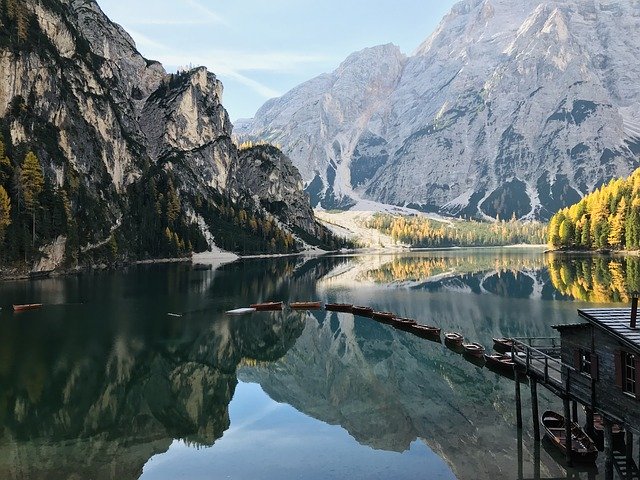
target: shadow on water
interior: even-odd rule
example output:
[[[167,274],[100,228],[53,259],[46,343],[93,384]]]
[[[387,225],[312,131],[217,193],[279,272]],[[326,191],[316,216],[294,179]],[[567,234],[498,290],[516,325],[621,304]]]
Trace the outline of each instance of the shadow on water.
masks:
[[[5,478],[68,478],[72,473],[81,478],[138,478],[150,457],[169,448],[174,438],[194,446],[212,446],[230,426],[228,407],[239,379],[260,384],[267,395],[327,424],[343,426],[359,443],[380,450],[403,452],[418,439],[447,462],[458,478],[513,478],[518,471],[525,478],[596,478],[594,471],[578,473],[564,469],[561,461],[534,442],[527,427],[518,443],[513,402],[513,382],[499,373],[468,363],[463,356],[444,347],[368,319],[328,312],[255,314],[249,317],[227,317],[223,311],[263,300],[316,300],[363,304],[462,333],[467,340],[483,343],[488,350],[496,336],[549,336],[552,324],[571,322],[581,301],[623,301],[637,278],[637,259],[607,259],[548,257],[529,251],[484,250],[388,256],[259,259],[236,262],[213,270],[194,270],[185,265],[137,267],[126,272],[0,284],[0,439],[0,477]],[[41,311],[11,314],[10,303],[45,302]],[[541,411],[554,403],[553,397],[541,396]],[[597,296],[581,295],[579,289],[600,291]]]

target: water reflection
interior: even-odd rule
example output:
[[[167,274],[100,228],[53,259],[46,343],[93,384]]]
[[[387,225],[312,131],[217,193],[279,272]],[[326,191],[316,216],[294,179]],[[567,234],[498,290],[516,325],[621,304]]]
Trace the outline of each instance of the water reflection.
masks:
[[[466,338],[490,346],[492,336],[552,336],[551,324],[575,321],[576,300],[601,302],[625,300],[638,277],[638,259],[549,257],[535,251],[487,250],[386,256],[260,259],[237,262],[211,271],[195,271],[184,265],[141,267],[122,273],[0,284],[0,428],[0,478],[138,478],[149,458],[168,449],[176,438],[193,447],[213,446],[230,427],[229,406],[239,380],[258,383],[271,398],[330,425],[340,425],[362,445],[390,452],[403,452],[419,441],[442,458],[459,478],[510,478],[519,470],[547,477],[565,476],[565,469],[547,453],[536,448],[527,429],[519,455],[513,408],[513,383],[491,371],[469,364],[464,358],[440,345],[362,318],[326,312],[261,314],[231,319],[223,311],[260,300],[316,300],[365,304],[463,333]],[[43,310],[16,315],[6,310],[9,303],[46,303]],[[262,478],[278,478],[278,471],[264,470]],[[541,411],[555,400],[542,396]],[[580,295],[581,290],[600,292],[596,295]]]
[[[549,260],[548,267],[554,287],[563,294],[583,301],[603,303],[620,302],[630,302],[631,294],[640,292],[640,257],[611,257],[607,256],[585,257],[552,256]]]

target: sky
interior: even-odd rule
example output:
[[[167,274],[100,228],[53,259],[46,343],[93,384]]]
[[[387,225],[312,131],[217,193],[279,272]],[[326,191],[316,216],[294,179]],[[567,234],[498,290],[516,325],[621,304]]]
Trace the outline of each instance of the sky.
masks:
[[[170,73],[181,67],[204,65],[224,83],[223,103],[233,121],[242,118],[250,118],[267,99],[280,96],[295,86],[320,74],[332,71],[350,54],[361,49],[381,44],[394,43],[406,54],[411,54],[434,30],[456,0],[97,0],[101,7],[110,18],[124,27],[135,40],[139,51],[147,58],[160,61]]]

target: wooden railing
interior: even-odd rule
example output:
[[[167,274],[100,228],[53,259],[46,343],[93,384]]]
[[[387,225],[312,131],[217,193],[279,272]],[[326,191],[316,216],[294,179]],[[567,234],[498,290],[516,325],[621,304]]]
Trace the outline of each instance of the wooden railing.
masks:
[[[590,403],[590,399],[585,394],[591,390],[591,379],[572,366],[562,362],[560,355],[559,341],[555,339],[536,337],[538,338],[515,339],[512,351],[515,363],[524,368],[526,374],[534,373],[538,376],[540,381],[547,385],[555,388],[559,393],[567,395],[579,395],[584,402]]]

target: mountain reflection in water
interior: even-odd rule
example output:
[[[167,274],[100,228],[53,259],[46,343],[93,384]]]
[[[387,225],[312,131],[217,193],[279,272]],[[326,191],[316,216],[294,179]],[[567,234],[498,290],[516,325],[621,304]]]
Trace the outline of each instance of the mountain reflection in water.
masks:
[[[444,347],[367,319],[322,311],[261,313],[246,317],[226,317],[225,310],[262,300],[316,300],[366,304],[443,327],[490,347],[494,336],[550,336],[552,324],[574,321],[577,302],[569,301],[579,285],[586,288],[608,278],[613,297],[587,298],[599,301],[624,300],[639,267],[635,261],[544,256],[536,251],[488,250],[426,253],[392,256],[353,256],[244,260],[209,271],[195,271],[184,265],[137,267],[127,272],[0,284],[0,449],[0,478],[138,478],[149,459],[173,447],[175,438],[192,447],[214,446],[230,427],[229,407],[239,380],[257,383],[270,397],[328,425],[338,425],[363,445],[379,451],[377,463],[384,464],[383,452],[406,452],[419,442],[438,455],[459,478],[514,478],[518,465],[512,382],[486,369],[480,369]],[[524,429],[524,471],[540,470],[543,476],[564,476],[564,469],[543,450],[538,467],[533,464],[533,443],[528,429]],[[19,314],[8,312],[9,303],[44,302],[43,310]],[[321,427],[291,415],[288,421],[301,423],[288,433]],[[340,457],[354,469],[365,450],[353,451],[352,458]],[[279,478],[278,468],[260,470],[259,478]],[[554,400],[542,395],[541,411]],[[238,414],[243,423],[249,408]],[[336,479],[345,472],[334,471]]]

